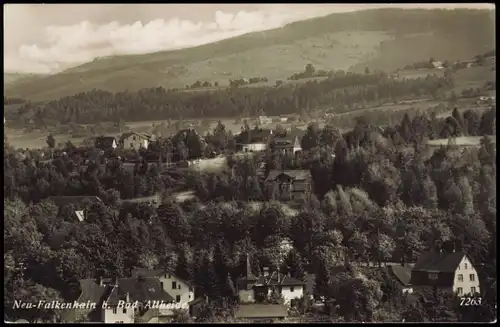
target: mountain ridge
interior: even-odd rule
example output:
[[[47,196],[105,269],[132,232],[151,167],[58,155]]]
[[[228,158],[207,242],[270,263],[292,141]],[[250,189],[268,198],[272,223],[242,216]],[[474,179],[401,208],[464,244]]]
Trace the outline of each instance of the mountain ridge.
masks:
[[[136,55],[122,55],[98,59],[37,80],[23,80],[4,86],[5,95],[37,100],[49,100],[98,88],[114,92],[159,86],[170,88],[181,88],[198,80],[216,82],[226,86],[231,79],[265,76],[273,83],[303,69],[307,63],[314,63],[318,69],[353,69],[358,71],[367,66],[373,69],[391,70],[419,60],[426,60],[432,56],[450,60],[458,60],[494,48],[494,12],[482,9],[433,10],[417,9],[371,9],[371,10],[340,13],[294,22],[280,28],[249,33],[216,42],[189,48]],[[421,35],[417,41],[408,37],[415,34]]]

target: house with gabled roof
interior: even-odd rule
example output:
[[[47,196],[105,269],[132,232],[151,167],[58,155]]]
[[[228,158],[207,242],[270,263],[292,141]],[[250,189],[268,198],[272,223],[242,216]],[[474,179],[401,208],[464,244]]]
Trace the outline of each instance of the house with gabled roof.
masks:
[[[123,149],[138,150],[142,148],[147,149],[151,141],[153,141],[153,136],[149,134],[144,133],[130,132],[122,134],[119,140],[119,144]]]
[[[283,201],[299,199],[304,197],[312,191],[312,176],[309,170],[271,170],[265,181],[267,188],[273,190],[275,198]]]
[[[288,316],[288,309],[286,306],[278,304],[241,304],[236,310],[234,316],[237,321],[245,322],[258,323],[274,323],[274,322],[286,319]]]
[[[411,277],[411,284],[415,291],[420,289],[431,288],[431,289],[454,293],[460,296],[467,294],[473,294],[480,293],[480,288],[478,274],[473,264],[468,256],[464,252],[455,250],[449,248],[425,253],[420,256],[412,270]]]
[[[189,282],[173,274],[162,269],[155,269],[151,270],[145,269],[132,269],[132,276],[137,277],[141,276],[146,277],[150,277],[158,278],[161,286],[164,291],[171,295],[175,302],[185,304],[189,306],[189,302],[190,303],[195,300],[194,295],[194,286]]]
[[[118,144],[115,137],[111,136],[100,136],[95,139],[95,145],[94,143],[95,148],[102,150],[106,150],[115,149],[118,147]]]
[[[273,150],[278,151],[284,154],[294,154],[300,151],[302,151],[299,138],[296,136],[285,136],[281,137],[278,137],[274,139],[271,146]]]
[[[399,264],[396,264],[392,265],[388,265],[387,268],[390,275],[399,283],[402,288],[402,290],[403,294],[407,293],[410,294],[414,291],[413,290],[411,283],[411,277],[412,269],[410,266],[406,265]]]
[[[268,267],[263,267],[262,273],[258,276],[254,276],[251,271],[249,259],[247,255],[247,272],[246,276],[242,277],[237,280],[236,286],[240,303],[257,303],[266,301],[274,292],[282,296],[285,304],[290,304],[291,300],[302,298],[304,294],[305,282],[291,277],[290,275],[286,275],[276,271],[270,273]]]
[[[72,318],[73,321],[78,321],[83,317],[92,322],[117,323],[152,322],[158,322],[159,317],[173,313],[171,309],[164,309],[159,305],[154,305],[154,303],[161,303],[166,305],[175,301],[172,297],[162,289],[158,278],[133,278],[114,278],[86,279],[80,280],[81,293],[76,302],[80,304],[90,303],[95,305],[88,307],[74,310]]]
[[[236,145],[238,151],[249,152],[256,152],[263,151],[267,150],[270,139],[273,134],[273,130],[269,129],[254,128],[254,129],[245,130],[235,136]]]

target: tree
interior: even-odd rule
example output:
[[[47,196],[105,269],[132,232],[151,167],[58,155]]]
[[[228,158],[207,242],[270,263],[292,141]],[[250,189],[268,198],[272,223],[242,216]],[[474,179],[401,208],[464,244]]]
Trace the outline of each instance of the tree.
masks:
[[[51,151],[51,160],[53,157],[53,150],[55,147],[56,141],[52,135],[53,134],[49,134],[49,135],[46,140],[46,142]]]
[[[305,76],[306,78],[315,76],[315,69],[313,65],[309,63],[305,67],[305,72],[304,70]]]

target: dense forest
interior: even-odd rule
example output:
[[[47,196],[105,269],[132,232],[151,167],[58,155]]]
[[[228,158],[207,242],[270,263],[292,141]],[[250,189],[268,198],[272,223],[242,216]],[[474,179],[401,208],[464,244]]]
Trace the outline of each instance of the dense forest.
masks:
[[[78,279],[101,276],[128,276],[133,267],[163,268],[191,281],[197,286],[196,293],[208,295],[209,301],[198,321],[212,322],[231,321],[229,308],[234,304],[234,281],[244,272],[246,255],[250,254],[255,265],[277,267],[297,278],[302,278],[306,271],[316,275],[315,297],[322,296],[327,304],[324,314],[332,321],[493,321],[495,311],[496,291],[496,148],[488,134],[495,134],[495,108],[481,115],[471,110],[462,115],[457,109],[444,121],[418,114],[412,120],[406,114],[400,123],[380,129],[360,118],[352,131],[343,134],[327,126],[323,130],[311,124],[302,139],[303,153],[296,156],[281,155],[270,150],[259,157],[240,159],[228,157],[229,168],[219,173],[161,172],[156,163],[138,165],[133,173],[126,171],[119,160],[109,159],[104,170],[90,164],[83,173],[78,173],[78,158],[70,156],[58,158],[51,162],[40,162],[33,156],[18,157],[8,143],[4,141],[4,218],[5,222],[4,261],[5,312],[9,319],[48,320],[57,319],[58,312],[34,310],[11,310],[13,300],[63,299],[72,301],[78,294]],[[484,305],[476,307],[459,307],[457,300],[414,293],[412,303],[386,273],[372,271],[372,275],[358,265],[363,262],[414,261],[422,252],[433,249],[444,241],[451,241],[466,251],[479,270]],[[256,171],[263,161],[267,168],[294,168],[309,169],[313,176],[314,194],[300,202],[286,204],[275,201],[258,180]],[[104,203],[90,204],[85,222],[74,221],[71,207],[58,208],[45,198],[51,195],[84,195],[98,195]],[[451,144],[432,150],[425,143],[429,135],[446,130],[450,137],[461,135],[484,136],[479,148],[462,148]],[[162,193],[162,203],[157,210],[146,204],[120,205],[120,199]],[[198,199],[177,203],[171,193],[179,184],[194,189]],[[225,148],[228,137],[219,123],[208,146]],[[294,246],[289,253],[280,252],[280,243],[286,239]],[[306,309],[297,303],[297,309],[302,313]],[[187,139],[178,138],[175,142],[182,143]]]
[[[442,78],[433,76],[418,79],[396,80],[381,72],[362,74],[347,73],[340,71],[321,81],[312,81],[302,84],[284,84],[274,87],[234,87],[222,90],[191,92],[182,92],[160,88],[144,89],[137,92],[121,92],[114,94],[99,89],[39,105],[27,103],[16,111],[7,114],[7,119],[13,121],[12,126],[30,124],[38,127],[70,123],[87,124],[110,121],[115,122],[122,120],[129,121],[200,118],[241,117],[255,116],[266,114],[272,116],[295,113],[303,111],[309,112],[319,109],[329,109],[335,112],[345,112],[370,103],[378,104],[389,101],[395,101],[402,98],[415,97],[435,98],[443,95],[453,84],[453,79],[448,75]]]

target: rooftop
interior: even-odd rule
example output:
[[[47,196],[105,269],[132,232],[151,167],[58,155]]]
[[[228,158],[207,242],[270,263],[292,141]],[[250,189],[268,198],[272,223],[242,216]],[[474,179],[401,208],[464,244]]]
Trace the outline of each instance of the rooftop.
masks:
[[[458,266],[465,255],[465,252],[451,252],[443,251],[439,252],[435,251],[433,252],[428,252],[421,255],[414,266],[413,271],[443,272],[455,272]]]
[[[266,180],[268,181],[275,180],[278,176],[282,174],[286,175],[295,180],[306,180],[310,178],[311,178],[311,174],[309,170],[272,170],[269,174]]]
[[[246,304],[244,305],[240,305],[236,311],[234,316],[238,319],[259,318],[284,318],[288,316],[288,312],[287,308],[283,305],[273,304]]]

